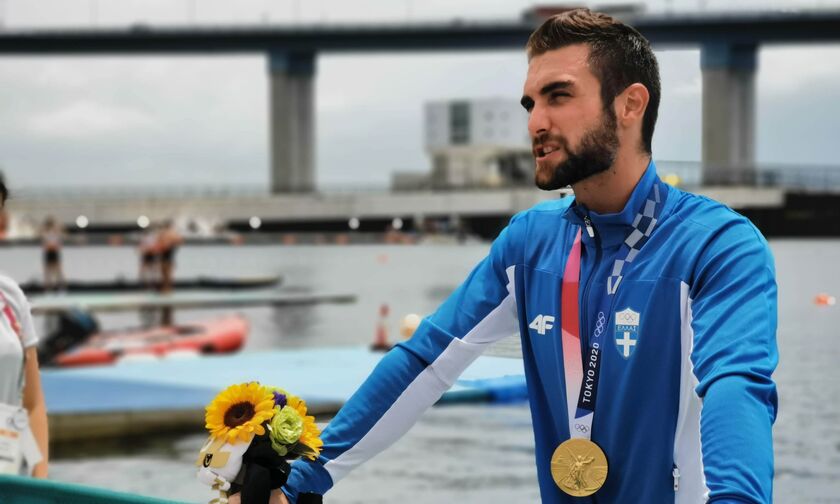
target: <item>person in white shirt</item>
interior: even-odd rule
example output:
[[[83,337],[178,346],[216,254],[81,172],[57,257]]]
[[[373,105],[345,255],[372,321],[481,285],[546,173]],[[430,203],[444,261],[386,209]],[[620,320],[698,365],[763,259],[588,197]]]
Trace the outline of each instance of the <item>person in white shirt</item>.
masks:
[[[24,463],[21,470],[38,478],[46,478],[48,474],[48,427],[45,401],[40,378],[37,350],[38,338],[34,327],[29,304],[23,292],[16,282],[0,273],[0,407],[13,408],[22,406],[27,414],[21,423],[26,424],[28,419],[29,440],[34,438],[37,450],[23,442],[24,459],[32,463]],[[0,209],[4,206],[8,193],[4,183],[0,182]],[[5,441],[0,438],[0,446]]]

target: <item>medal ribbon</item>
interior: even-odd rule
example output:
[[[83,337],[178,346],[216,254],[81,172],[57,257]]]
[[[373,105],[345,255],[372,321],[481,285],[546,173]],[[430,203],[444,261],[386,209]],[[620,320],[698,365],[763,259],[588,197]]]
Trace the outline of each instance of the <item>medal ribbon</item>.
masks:
[[[578,230],[564,269],[561,298],[561,325],[565,383],[570,437],[590,440],[597,393],[604,334],[611,314],[616,293],[624,274],[652,233],[667,195],[667,189],[658,178],[654,182],[647,199],[632,223],[633,230],[627,236],[618,255],[624,258],[614,260],[613,268],[608,278],[606,291],[599,295],[597,316],[591,336],[587,342],[586,361],[582,357],[579,297],[581,254],[581,230]]]
[[[569,413],[569,430],[571,437],[582,437],[588,439],[591,429],[584,433],[575,428],[576,419],[573,413],[577,411],[576,402],[581,389],[583,374],[583,367],[579,323],[579,292],[581,248],[581,230],[578,230],[565,266],[563,278],[561,301],[561,322],[562,344],[564,363],[567,409]]]

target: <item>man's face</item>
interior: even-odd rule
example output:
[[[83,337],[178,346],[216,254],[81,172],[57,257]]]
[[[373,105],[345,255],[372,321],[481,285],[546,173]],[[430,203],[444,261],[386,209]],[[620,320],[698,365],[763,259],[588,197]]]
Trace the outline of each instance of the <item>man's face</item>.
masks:
[[[574,184],[591,176],[609,169],[615,159],[619,143],[616,130],[616,117],[611,105],[605,109],[600,94],[600,83],[589,68],[589,47],[584,44],[577,44],[547,52],[531,59],[525,84],[522,103],[529,113],[528,127],[532,142],[532,151],[536,161],[535,183],[539,188],[547,190],[557,189]]]

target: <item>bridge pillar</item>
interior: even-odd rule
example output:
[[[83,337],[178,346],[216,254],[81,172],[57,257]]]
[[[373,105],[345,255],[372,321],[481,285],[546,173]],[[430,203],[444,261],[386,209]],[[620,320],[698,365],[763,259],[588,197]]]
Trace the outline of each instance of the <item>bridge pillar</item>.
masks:
[[[315,188],[314,144],[315,130],[315,102],[314,78],[315,72],[315,53],[308,53],[269,52],[270,93],[271,183],[271,193],[312,192]]]
[[[710,43],[704,45],[701,50],[702,84],[702,155],[703,166],[702,182],[709,185],[730,184],[752,184],[755,180],[755,75],[757,67],[757,47],[753,44],[742,44]]]

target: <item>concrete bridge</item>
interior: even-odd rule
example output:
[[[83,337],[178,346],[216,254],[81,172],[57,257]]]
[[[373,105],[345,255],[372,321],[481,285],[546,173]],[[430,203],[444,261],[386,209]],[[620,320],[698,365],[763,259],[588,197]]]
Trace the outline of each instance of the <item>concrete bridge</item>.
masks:
[[[523,21],[480,23],[458,21],[450,23],[420,24],[166,28],[137,25],[127,29],[104,30],[0,31],[0,55],[56,56],[61,55],[155,54],[167,55],[182,54],[263,53],[267,55],[271,94],[271,192],[312,192],[315,187],[314,160],[314,84],[317,56],[322,53],[496,50],[522,48],[535,24]],[[724,167],[749,174],[753,169],[755,158],[755,79],[758,47],[768,44],[826,43],[840,41],[840,10],[790,13],[716,13],[645,16],[627,18],[658,48],[678,46],[700,47],[703,76],[703,129],[702,152],[705,182],[714,182],[711,175]]]

